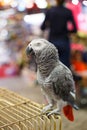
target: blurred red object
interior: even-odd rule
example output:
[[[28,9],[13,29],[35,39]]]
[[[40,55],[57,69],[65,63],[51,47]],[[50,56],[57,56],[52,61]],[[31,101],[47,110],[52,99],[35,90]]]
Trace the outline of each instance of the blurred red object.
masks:
[[[79,25],[78,16],[82,11],[82,7],[80,2],[79,1],[77,5],[76,5],[71,2],[73,1],[68,1],[70,2],[66,2],[66,7],[70,9],[71,10],[74,17],[76,23],[77,29],[79,29]]]
[[[71,50],[75,50],[84,51],[85,50],[85,46],[83,44],[75,43],[71,43]]]
[[[0,78],[11,77],[17,75],[17,68],[15,66],[8,64],[0,66]]]

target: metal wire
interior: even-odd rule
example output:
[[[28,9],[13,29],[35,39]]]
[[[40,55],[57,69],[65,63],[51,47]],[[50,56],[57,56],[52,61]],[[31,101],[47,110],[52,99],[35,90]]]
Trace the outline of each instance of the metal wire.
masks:
[[[21,96],[13,92],[6,89],[0,88],[0,130],[61,130],[61,118],[60,116],[56,116],[56,117],[53,115],[49,117],[51,118],[48,118],[45,114],[41,114],[41,111],[43,107],[43,105],[41,105],[32,101]]]

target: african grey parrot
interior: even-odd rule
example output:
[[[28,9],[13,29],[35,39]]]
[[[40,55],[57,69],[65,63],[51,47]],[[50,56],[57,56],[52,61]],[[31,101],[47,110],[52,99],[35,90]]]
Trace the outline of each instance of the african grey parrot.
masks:
[[[66,115],[69,120],[73,121],[74,119],[72,113],[72,108],[76,108],[74,109],[78,110],[78,108],[76,104],[75,105],[76,95],[75,85],[72,74],[69,68],[68,68],[61,62],[60,62],[59,58],[58,51],[55,46],[51,43],[44,39],[37,38],[37,39],[32,40],[28,45],[26,49],[26,54],[27,56],[32,55],[36,56],[35,57],[36,62],[37,66],[37,79],[39,83],[40,85],[41,83],[41,89],[43,90],[44,94],[45,95],[48,102],[48,105],[43,108],[42,112],[45,113],[48,111],[49,111],[48,116],[52,114],[60,114],[60,113],[62,109],[64,110],[64,114]],[[56,106],[56,108],[53,107]],[[64,109],[62,108],[66,108]]]

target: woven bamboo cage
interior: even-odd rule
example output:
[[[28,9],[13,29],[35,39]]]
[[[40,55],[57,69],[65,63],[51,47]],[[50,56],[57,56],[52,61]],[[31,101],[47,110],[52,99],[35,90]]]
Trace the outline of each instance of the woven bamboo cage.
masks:
[[[54,115],[50,116],[50,118],[49,119],[46,115],[42,115],[41,112],[43,105],[41,105],[32,101],[17,94],[13,92],[6,89],[0,88],[0,130],[61,130],[61,118],[60,116],[56,116],[56,118]]]

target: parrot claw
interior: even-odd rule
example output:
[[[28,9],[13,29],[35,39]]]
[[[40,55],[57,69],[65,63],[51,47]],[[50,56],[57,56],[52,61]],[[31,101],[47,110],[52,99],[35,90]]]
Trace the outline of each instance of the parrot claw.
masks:
[[[60,109],[55,109],[53,110],[46,115],[49,116],[53,114],[58,115],[60,115],[61,114],[59,110]]]
[[[51,110],[53,105],[51,104],[50,104],[46,106],[42,109],[42,113],[48,113],[46,112]]]

